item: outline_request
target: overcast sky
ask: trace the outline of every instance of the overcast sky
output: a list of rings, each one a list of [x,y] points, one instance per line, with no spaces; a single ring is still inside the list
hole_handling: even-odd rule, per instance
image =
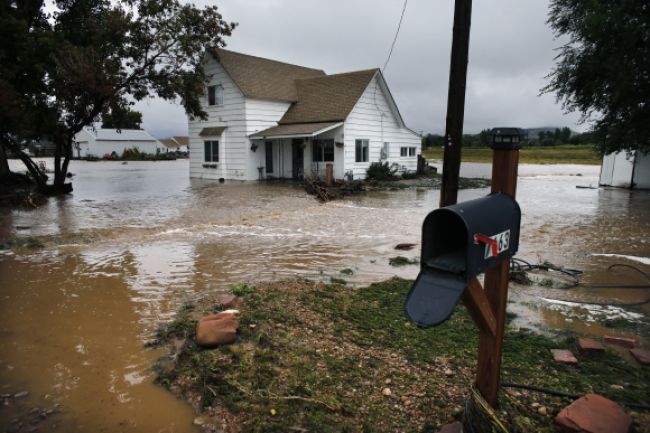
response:
[[[498,0],[478,0],[473,2],[465,117],[465,133],[473,133],[496,126],[538,127],[543,126],[568,126],[575,130],[585,130],[584,125],[577,125],[578,114],[565,114],[552,95],[537,96],[554,64],[555,48],[561,45],[546,24],[548,1]],[[399,20],[404,0],[221,0],[216,3],[225,19],[239,24],[227,42],[227,49],[295,64],[322,69],[327,73],[338,73],[384,66]],[[384,74],[406,124],[415,131],[444,133],[454,4],[454,0],[409,0],[393,54]],[[181,107],[156,100],[149,100],[135,105],[143,114],[144,128],[157,137],[187,134],[187,119]],[[197,0],[196,5],[215,4],[213,0]]]

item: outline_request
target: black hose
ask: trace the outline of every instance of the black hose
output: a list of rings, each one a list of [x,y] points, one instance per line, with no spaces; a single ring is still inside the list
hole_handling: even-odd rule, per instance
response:
[[[516,388],[534,391],[561,397],[565,397],[573,399],[577,399],[581,397],[581,395],[577,394],[560,391],[547,388],[515,383],[509,383],[501,383],[501,387],[508,388]],[[650,405],[642,403],[626,402],[617,402],[620,404],[626,406],[630,408],[646,410],[650,410]]]
[[[626,264],[613,264],[608,267],[608,271],[614,268],[615,267],[623,267],[632,269],[636,271],[645,277],[648,282],[650,283],[650,275],[645,272],[637,267],[632,265]]]

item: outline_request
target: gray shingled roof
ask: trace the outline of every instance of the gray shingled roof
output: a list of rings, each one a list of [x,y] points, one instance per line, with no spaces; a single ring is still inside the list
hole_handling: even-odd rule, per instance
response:
[[[313,136],[322,131],[331,129],[341,124],[341,122],[321,122],[317,123],[284,124],[282,124],[253,134],[249,137],[255,139],[277,137],[302,136]]]
[[[283,124],[317,122],[325,122],[344,121],[347,117],[376,73],[377,69],[339,74],[307,79],[295,80],[299,99],[287,111],[278,123]]]
[[[295,80],[326,75],[324,71],[290,64],[234,52],[215,47],[211,52],[221,64],[245,96],[252,98],[293,102],[297,100]]]

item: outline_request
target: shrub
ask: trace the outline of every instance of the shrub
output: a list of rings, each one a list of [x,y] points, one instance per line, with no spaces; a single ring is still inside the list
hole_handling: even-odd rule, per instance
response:
[[[399,167],[395,164],[390,165],[387,161],[385,162],[372,162],[368,168],[366,175],[367,179],[374,180],[382,181],[387,180],[395,180],[397,171]]]

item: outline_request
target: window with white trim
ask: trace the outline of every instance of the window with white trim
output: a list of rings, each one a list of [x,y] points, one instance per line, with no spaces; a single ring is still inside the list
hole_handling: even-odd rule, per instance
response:
[[[219,105],[223,105],[224,94],[224,90],[222,85],[214,85],[212,86],[208,86],[208,105],[210,106]]]
[[[205,162],[219,162],[219,140],[208,140],[204,142],[204,158]]]
[[[417,148],[415,147],[400,147],[400,157],[412,157],[416,156]]]
[[[323,139],[321,140],[314,140],[312,144],[312,162],[334,162],[334,139]]]
[[[355,139],[355,162],[368,162],[369,158],[369,139]]]

